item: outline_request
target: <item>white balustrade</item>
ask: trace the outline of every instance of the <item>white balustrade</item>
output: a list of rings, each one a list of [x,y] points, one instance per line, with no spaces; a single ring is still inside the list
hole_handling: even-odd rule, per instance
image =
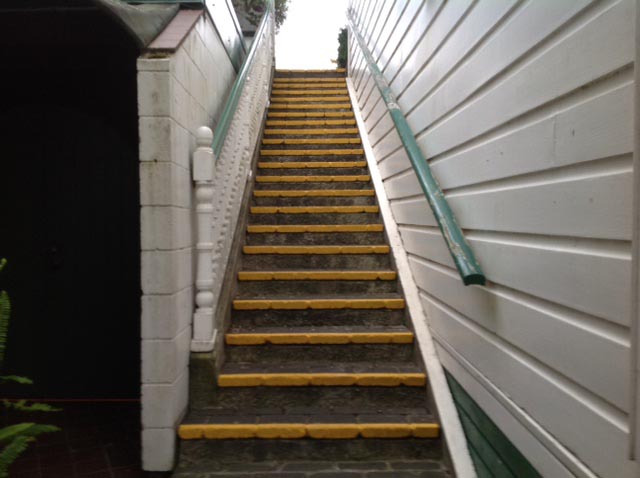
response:
[[[274,64],[274,25],[272,19],[261,37],[253,40],[261,43],[246,79],[241,97],[230,125],[219,157],[215,159],[211,145],[213,137],[209,128],[203,127],[198,130],[197,147],[193,159],[193,177],[195,188],[197,225],[196,264],[196,307],[193,319],[193,337],[191,347],[192,352],[207,352],[213,350],[216,338],[219,319],[215,316],[226,271],[228,267],[235,232],[244,194],[251,170],[251,162],[258,143],[262,123],[268,103],[268,96]]]

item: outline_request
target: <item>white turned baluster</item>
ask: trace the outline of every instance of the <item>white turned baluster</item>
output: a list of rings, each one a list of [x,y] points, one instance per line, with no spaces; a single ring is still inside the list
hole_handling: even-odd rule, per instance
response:
[[[214,312],[213,308],[214,304],[212,266],[211,267],[213,249],[212,234],[213,206],[214,153],[212,148],[213,134],[210,128],[203,126],[196,131],[196,140],[197,148],[193,155],[193,178],[195,186],[197,233],[196,254],[196,307],[193,318],[193,332],[192,351],[199,351],[211,350],[215,336],[214,322],[213,318]]]

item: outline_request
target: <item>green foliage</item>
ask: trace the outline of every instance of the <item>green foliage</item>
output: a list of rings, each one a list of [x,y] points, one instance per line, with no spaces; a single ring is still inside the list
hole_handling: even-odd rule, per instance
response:
[[[245,17],[250,24],[257,26],[259,23],[265,11],[266,5],[266,0],[233,0],[233,3],[242,5],[246,13]],[[278,32],[280,27],[283,23],[285,21],[288,9],[288,4],[289,0],[275,0],[275,12],[276,32]]]
[[[56,426],[33,423],[21,423],[0,428],[0,443],[3,447],[0,453],[0,478],[9,477],[8,470],[10,465],[27,449],[30,442],[34,441],[36,437],[44,433],[60,431]],[[10,300],[7,291],[0,291],[0,369],[4,363],[11,308]],[[27,403],[25,399],[14,402],[3,399],[2,404],[6,409],[24,412],[47,412],[57,411],[59,410],[46,404],[36,403]],[[29,385],[33,383],[29,378],[13,375],[0,375],[0,383],[6,383],[11,382],[24,385]],[[0,259],[0,272],[6,265],[6,259]]]
[[[338,47],[338,51],[337,64],[338,68],[347,68],[348,48],[347,42],[348,38],[347,28],[345,27],[340,30],[338,37],[339,46]]]

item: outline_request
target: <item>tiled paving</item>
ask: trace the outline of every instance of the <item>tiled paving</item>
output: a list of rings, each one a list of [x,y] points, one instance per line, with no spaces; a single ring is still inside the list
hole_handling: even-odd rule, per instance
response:
[[[165,476],[146,474],[140,470],[140,419],[138,402],[122,403],[59,403],[54,405],[64,409],[60,412],[44,414],[25,414],[20,417],[13,413],[3,416],[3,423],[24,421],[54,424],[62,428],[60,432],[40,436],[10,469],[10,478],[129,478]]]

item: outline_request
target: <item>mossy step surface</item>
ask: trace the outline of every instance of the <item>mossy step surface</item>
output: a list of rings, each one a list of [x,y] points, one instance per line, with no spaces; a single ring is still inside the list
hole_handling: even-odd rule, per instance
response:
[[[305,310],[235,310],[231,321],[234,326],[241,327],[278,327],[285,326],[298,327],[321,326],[400,326],[406,324],[405,310],[379,309],[368,309],[356,310],[351,309],[333,310],[307,309]]]
[[[268,298],[274,295],[279,296],[283,295],[308,297],[312,294],[333,295],[373,295],[398,293],[398,286],[396,281],[366,280],[270,280],[268,281],[240,281],[238,285],[237,298]]]

